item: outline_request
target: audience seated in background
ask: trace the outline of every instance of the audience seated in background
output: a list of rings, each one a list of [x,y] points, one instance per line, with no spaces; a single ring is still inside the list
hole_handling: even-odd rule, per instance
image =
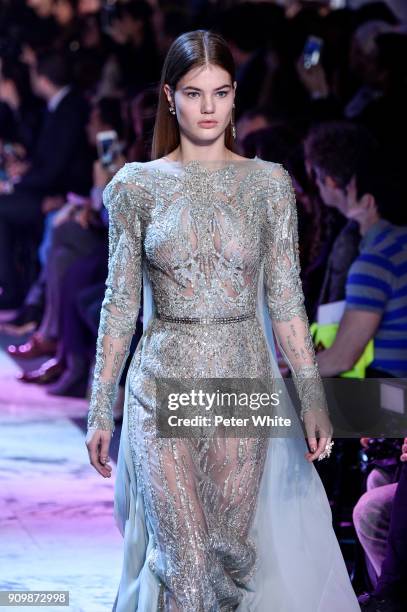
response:
[[[346,280],[350,266],[358,254],[359,243],[361,238],[358,224],[352,219],[347,219],[348,201],[346,195],[346,187],[354,174],[359,161],[364,158],[369,159],[378,149],[378,145],[372,136],[365,129],[344,121],[323,123],[311,129],[306,138],[304,144],[306,163],[310,173],[314,178],[324,204],[339,213],[341,220],[342,228],[332,246],[328,259],[325,273],[313,317],[315,319],[317,307],[322,304],[330,303],[344,299]]]
[[[48,354],[50,348],[54,352],[57,335],[58,322],[58,315],[54,305],[45,305],[47,286],[50,287],[51,281],[47,283],[48,266],[56,266],[56,262],[47,262],[49,249],[52,242],[53,222],[58,208],[63,208],[55,221],[59,226],[64,219],[71,219],[77,234],[76,240],[83,241],[83,248],[87,249],[87,232],[81,231],[80,226],[85,230],[90,229],[83,223],[97,216],[94,206],[96,199],[87,197],[83,198],[71,198],[71,202],[66,202],[66,198],[48,196],[43,202],[42,209],[45,215],[46,231],[40,248],[45,251],[40,274],[29,290],[22,305],[13,319],[9,320],[3,327],[6,331],[19,334],[35,330],[38,326],[46,309],[47,311],[44,316],[45,320],[53,319],[54,323],[50,326],[43,323],[39,330],[27,344],[35,343],[35,355]],[[120,142],[124,136],[124,130],[121,112],[121,105],[118,99],[102,98],[92,105],[86,127],[87,145],[91,148],[93,157],[97,157],[97,136],[99,132],[114,130],[117,134]],[[76,248],[78,257],[83,254],[79,248],[74,246],[70,249],[73,257]],[[24,345],[24,351],[29,357],[32,351],[30,346]],[[93,186],[92,192],[97,191],[101,188]],[[49,339],[53,339],[53,346],[49,346]],[[44,340],[48,341],[45,346],[40,347]],[[74,236],[70,230],[71,240]],[[70,265],[67,259],[66,266]],[[91,235],[91,244],[93,239]]]
[[[47,110],[30,166],[19,178],[15,177],[12,186],[12,193],[3,193],[0,197],[0,307],[4,308],[18,305],[20,298],[15,282],[16,275],[13,256],[14,234],[15,230],[31,232],[37,227],[42,228],[43,218],[41,210],[42,201],[46,196],[65,195],[71,191],[81,194],[87,194],[91,186],[91,160],[84,129],[87,118],[87,107],[81,97],[70,86],[69,67],[62,56],[54,54],[47,54],[39,58],[32,75],[36,93],[47,101]],[[0,185],[0,192],[8,184],[3,181]]]
[[[363,594],[358,598],[363,612],[403,612],[407,598],[407,550],[405,544],[407,537],[407,440],[405,437],[400,459],[403,463],[398,477],[392,472],[375,467],[369,474],[367,484],[367,491],[361,497],[354,508],[353,517],[355,528],[368,560],[368,566],[373,588],[372,592]],[[365,447],[368,439],[362,438],[362,443]]]
[[[327,349],[318,353],[317,360],[322,376],[334,376],[352,368],[361,355],[368,341],[374,339],[374,359],[369,368],[369,375],[407,377],[407,276],[405,272],[407,261],[407,227],[406,223],[404,186],[400,178],[387,166],[386,161],[378,157],[375,161],[363,158],[359,160],[353,176],[344,190],[347,203],[345,216],[357,222],[362,238],[359,248],[359,253],[349,270],[346,281],[345,309],[333,344]]]

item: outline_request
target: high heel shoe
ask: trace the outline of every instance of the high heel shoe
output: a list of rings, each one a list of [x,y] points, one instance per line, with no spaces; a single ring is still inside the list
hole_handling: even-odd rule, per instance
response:
[[[17,377],[18,380],[22,382],[40,384],[48,384],[54,382],[61,377],[65,369],[65,363],[55,358],[51,358],[44,363],[37,369],[20,373]]]
[[[10,345],[6,348],[10,356],[21,358],[30,359],[47,355],[54,356],[57,350],[58,344],[56,340],[49,340],[42,337],[39,333],[35,332],[29,341],[21,345]]]

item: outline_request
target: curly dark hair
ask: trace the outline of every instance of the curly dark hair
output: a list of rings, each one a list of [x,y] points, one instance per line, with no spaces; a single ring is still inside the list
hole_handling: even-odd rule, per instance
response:
[[[317,167],[323,176],[329,176],[334,179],[340,189],[345,189],[354,176],[356,181],[357,196],[359,200],[366,193],[373,195],[379,215],[383,218],[397,225],[406,225],[406,209],[405,202],[407,198],[403,177],[398,168],[382,153],[376,140],[366,128],[344,121],[322,123],[311,129],[304,143],[305,155],[313,167]]]
[[[368,159],[378,153],[379,146],[376,140],[370,132],[362,126],[356,125],[344,120],[345,121],[331,121],[319,124],[311,128],[304,142],[304,149],[306,157],[313,167],[317,167],[323,176],[331,176],[340,188],[345,188],[350,181],[361,159]]]

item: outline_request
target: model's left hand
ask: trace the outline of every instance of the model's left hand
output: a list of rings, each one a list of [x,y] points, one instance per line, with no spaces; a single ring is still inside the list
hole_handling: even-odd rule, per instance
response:
[[[405,439],[404,437],[404,442],[402,446],[402,453],[400,458],[402,462],[407,462],[407,436]]]
[[[308,445],[311,452],[305,453],[305,458],[310,462],[318,458],[325,450],[326,445],[331,443],[332,439],[333,429],[327,410],[315,410],[311,409],[306,411],[303,416],[304,424],[307,436]]]

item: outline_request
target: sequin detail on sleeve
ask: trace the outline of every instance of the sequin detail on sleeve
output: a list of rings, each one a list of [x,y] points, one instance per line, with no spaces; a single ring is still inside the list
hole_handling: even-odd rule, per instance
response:
[[[141,284],[141,255],[142,249],[140,207],[144,193],[142,187],[137,182],[136,177],[132,177],[131,184],[127,182],[128,169],[128,163],[115,176],[106,187],[103,193],[103,202],[109,213],[109,256],[105,295],[102,303],[96,350],[96,359],[88,417],[88,427],[114,431],[114,423],[112,411],[121,374],[128,355],[139,312]]]
[[[298,220],[295,193],[290,175],[282,165],[275,163],[270,168],[267,199],[267,215],[266,250],[264,266],[264,275],[268,305],[278,343],[282,353],[290,368],[301,403],[301,419],[306,411],[313,410],[328,412],[326,398],[316,359],[307,315],[304,304],[304,296],[300,276],[300,266],[298,236]]]

